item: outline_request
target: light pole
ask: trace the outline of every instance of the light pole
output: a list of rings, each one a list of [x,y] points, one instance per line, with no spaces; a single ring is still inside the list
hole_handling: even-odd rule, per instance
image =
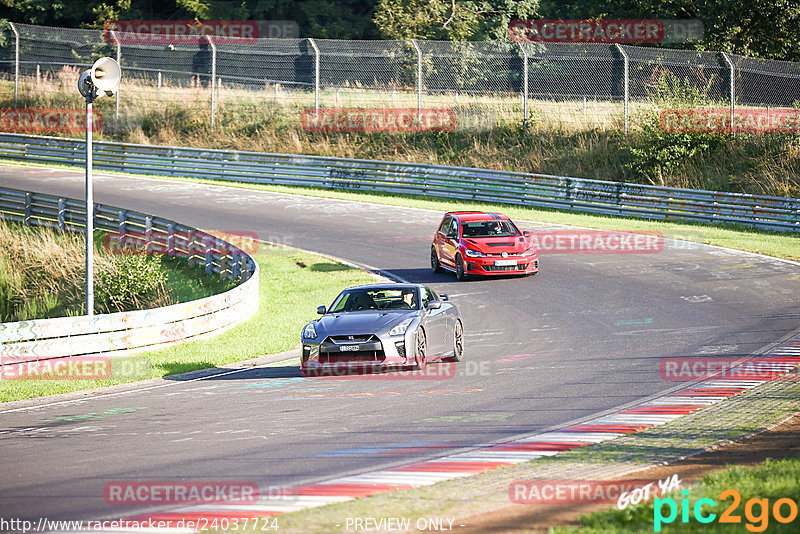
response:
[[[117,91],[121,76],[121,70],[119,64],[113,59],[109,57],[104,57],[97,60],[90,69],[82,73],[78,81],[78,87],[86,102],[86,252],[86,313],[91,317],[94,313],[93,255],[94,246],[93,241],[94,211],[92,173],[92,153],[93,101],[104,94],[111,96]]]

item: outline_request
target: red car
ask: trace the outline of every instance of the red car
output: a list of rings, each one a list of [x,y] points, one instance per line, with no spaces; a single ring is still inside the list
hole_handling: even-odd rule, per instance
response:
[[[434,272],[445,270],[454,271],[459,281],[470,275],[500,275],[517,274],[524,275],[537,273],[539,267],[537,248],[529,241],[529,232],[522,233],[507,216],[493,213],[463,211],[446,213],[435,235],[431,249],[431,267]]]

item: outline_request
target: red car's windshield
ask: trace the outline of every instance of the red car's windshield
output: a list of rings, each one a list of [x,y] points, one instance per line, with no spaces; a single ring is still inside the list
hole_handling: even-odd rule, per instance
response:
[[[462,237],[468,238],[481,237],[504,237],[521,235],[519,231],[511,221],[505,220],[486,220],[484,221],[469,221],[462,222]]]

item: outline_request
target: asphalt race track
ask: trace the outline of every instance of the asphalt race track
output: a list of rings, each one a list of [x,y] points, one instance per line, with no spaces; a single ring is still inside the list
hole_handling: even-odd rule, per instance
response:
[[[465,318],[466,360],[450,380],[353,380],[301,379],[295,366],[257,368],[200,381],[171,381],[164,387],[13,411],[0,411],[0,516],[27,519],[111,519],[156,509],[106,505],[103,495],[105,483],[117,481],[248,481],[265,488],[286,487],[430,458],[574,422],[687,384],[661,380],[658,363],[664,357],[749,355],[777,342],[797,328],[800,315],[800,265],[711,247],[667,245],[657,254],[542,254],[540,275],[457,283],[451,274],[433,275],[428,268],[429,242],[442,213],[204,185],[98,174],[95,178],[95,202],[143,211],[209,230],[255,232],[260,238],[329,254],[385,270],[450,294]],[[83,172],[1,166],[2,186],[83,199]],[[331,303],[308,302],[309,310]]]

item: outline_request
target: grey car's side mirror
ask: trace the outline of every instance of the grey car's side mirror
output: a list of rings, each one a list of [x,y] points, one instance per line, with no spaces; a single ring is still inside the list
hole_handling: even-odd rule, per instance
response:
[[[323,315],[325,314],[327,310],[325,306],[319,306],[317,309],[317,313],[321,315]]]
[[[441,302],[439,301],[429,301],[426,307],[429,310],[440,309],[441,307]]]

